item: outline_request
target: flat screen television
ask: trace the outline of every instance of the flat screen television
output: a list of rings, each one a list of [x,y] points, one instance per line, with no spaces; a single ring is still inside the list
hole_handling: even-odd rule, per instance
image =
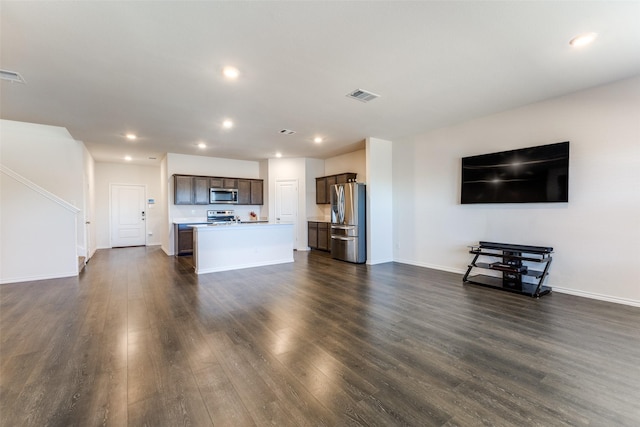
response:
[[[543,203],[568,202],[569,150],[569,141],[558,143],[500,152],[462,158],[461,204],[500,203]]]

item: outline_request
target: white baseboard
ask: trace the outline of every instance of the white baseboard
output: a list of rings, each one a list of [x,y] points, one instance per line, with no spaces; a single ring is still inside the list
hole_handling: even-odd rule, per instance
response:
[[[411,260],[395,259],[394,262],[412,265],[427,268],[443,271],[460,274],[466,273],[466,269],[462,269],[445,266],[438,265],[427,263],[419,262]]]
[[[373,265],[385,263],[393,262],[395,261],[391,258],[387,259],[388,258],[382,258],[384,259],[379,259],[373,260],[367,259],[366,264],[371,265]]]
[[[155,243],[151,244],[147,243],[145,245],[133,246],[130,247],[139,247],[146,246],[146,247],[161,246],[164,251],[164,247],[159,243]],[[114,249],[110,246],[100,246],[95,249]],[[124,247],[116,247],[119,248],[124,248],[127,246],[122,246]],[[94,249],[94,254],[95,252],[95,250]]]
[[[33,281],[54,279],[70,277],[74,277],[78,276],[78,271],[72,271],[74,272],[69,272],[52,275],[28,276],[13,278],[4,279],[0,279],[0,284],[4,284],[24,282],[29,282]]]
[[[562,293],[576,296],[598,300],[615,303],[637,307],[640,307],[640,301],[630,299],[611,296],[595,293],[572,289],[554,286],[550,285],[553,292]]]
[[[550,286],[553,292],[568,294],[581,297],[627,305],[638,307],[640,307],[640,301],[624,298],[595,293],[572,289],[560,287],[550,284],[545,284],[546,286]],[[462,269],[443,266],[409,260],[396,259],[395,262],[417,266],[427,268],[461,274],[466,273],[466,269]]]

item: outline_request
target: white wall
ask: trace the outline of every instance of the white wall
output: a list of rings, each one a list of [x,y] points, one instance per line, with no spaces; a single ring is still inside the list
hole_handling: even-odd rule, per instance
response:
[[[393,199],[392,178],[392,160],[393,146],[392,142],[376,138],[366,138],[366,164],[368,181],[366,190],[367,208],[366,216],[367,220],[367,264],[375,264],[393,261],[393,225],[392,221],[395,205],[390,204]]]
[[[84,202],[84,172],[83,159],[85,146],[82,142],[74,140],[66,128],[23,122],[7,120],[0,120],[0,160],[2,164],[42,188],[81,210],[76,226],[77,244],[83,255],[85,251]]]
[[[329,158],[324,161],[324,175],[333,175],[348,172],[352,172],[357,173],[357,182],[367,183],[366,162],[366,149],[362,149],[353,152]]]
[[[95,191],[95,161],[84,145],[83,147],[84,181],[84,217],[81,222],[85,224],[84,249],[84,253],[78,253],[88,259],[92,257],[97,248],[96,241],[96,225],[94,220],[95,214],[95,204],[96,200]]]
[[[232,159],[167,153],[168,171],[170,175],[177,174],[243,178],[260,179],[260,164],[256,161],[236,160]]]
[[[72,276],[78,273],[76,223],[77,211],[60,200],[53,200],[36,191],[22,182],[0,172],[0,283],[20,282]]]
[[[2,251],[0,255],[0,282],[23,281],[77,275],[77,258],[80,249],[84,252],[85,241],[84,211],[84,169],[83,164],[84,146],[81,142],[75,141],[65,128],[5,120],[0,120],[0,158],[3,165],[17,175],[17,180],[3,173],[1,178],[0,212]]]
[[[171,235],[172,225],[169,219],[171,205],[173,202],[172,198],[169,194],[169,186],[168,163],[167,154],[161,161],[160,168],[160,192],[165,196],[161,206],[162,208],[160,238],[162,250],[168,255],[173,253],[173,247],[169,247],[169,239]]]
[[[6,120],[0,120],[0,134],[2,143],[0,145],[0,159],[3,164],[34,183],[76,207],[83,208],[83,150],[84,144],[74,139],[65,128],[52,126]]]
[[[269,171],[269,162],[267,158],[263,160],[259,161],[259,179],[262,179],[264,181],[263,196],[263,204],[260,210],[262,213],[262,219],[268,219],[268,217],[270,202],[268,187]]]
[[[168,255],[174,255],[174,239],[172,222],[177,219],[190,218],[206,221],[206,211],[210,209],[232,209],[241,219],[248,220],[250,211],[254,211],[260,216],[265,216],[266,209],[262,206],[198,205],[173,205],[173,174],[212,176],[257,179],[265,179],[261,174],[261,167],[260,162],[229,159],[168,153],[166,157],[166,175],[163,185],[166,185],[168,197],[167,210],[167,222],[166,239],[162,241],[162,247]]]
[[[315,176],[326,176],[339,174],[347,172],[353,172],[357,174],[357,181],[363,183],[367,183],[366,164],[366,149],[362,149],[353,152],[329,158],[324,160],[324,170]],[[319,211],[321,212],[315,217],[330,219],[330,206],[324,204],[322,205],[317,205]],[[315,196],[315,185],[314,187],[314,198]]]
[[[98,248],[111,248],[110,237],[110,184],[123,184],[144,185],[146,189],[146,199],[155,199],[155,204],[147,205],[146,221],[147,233],[147,245],[161,245],[162,239],[164,214],[163,209],[165,205],[165,195],[162,191],[161,184],[161,168],[157,166],[147,166],[131,164],[95,162],[95,186],[96,196],[94,220],[96,227],[96,244]]]
[[[320,159],[316,159],[306,158],[306,186],[305,190],[306,204],[306,218],[310,220],[317,220],[330,221],[330,209],[329,205],[321,204],[316,204],[316,178],[319,177],[325,176],[325,161]],[[307,245],[308,243],[308,234],[307,236]]]
[[[394,257],[396,261],[459,272],[464,272],[470,259],[466,246],[481,240],[555,247],[555,254],[547,283],[557,291],[631,304],[640,304],[640,286],[637,279],[637,270],[640,260],[637,244],[640,240],[640,77],[538,103],[397,141],[393,145]],[[559,142],[570,140],[569,204],[540,204],[460,205],[460,157]]]

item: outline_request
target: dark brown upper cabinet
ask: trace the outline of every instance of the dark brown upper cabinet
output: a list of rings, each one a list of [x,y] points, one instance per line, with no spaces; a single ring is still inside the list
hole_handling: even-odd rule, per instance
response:
[[[174,175],[174,204],[187,205],[209,204],[209,177],[205,177],[184,175]]]
[[[346,183],[355,180],[358,174],[349,172],[340,174],[321,177],[316,178],[316,204],[330,204],[330,191],[331,185],[342,183]]]

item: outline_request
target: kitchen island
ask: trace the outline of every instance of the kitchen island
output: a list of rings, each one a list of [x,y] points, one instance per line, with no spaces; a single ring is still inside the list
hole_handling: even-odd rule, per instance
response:
[[[293,262],[293,225],[289,224],[250,222],[248,223],[235,223],[227,225],[193,225],[194,234],[193,238],[194,246],[193,260],[194,260],[196,274],[200,274],[276,264]]]

